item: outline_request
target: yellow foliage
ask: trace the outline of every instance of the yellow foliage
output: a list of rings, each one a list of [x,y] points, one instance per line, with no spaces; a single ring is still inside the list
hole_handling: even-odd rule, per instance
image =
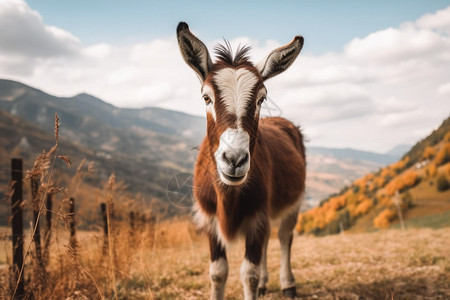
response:
[[[354,203],[350,203],[352,204],[347,205],[347,210],[349,211],[350,215],[354,217],[355,216],[357,216],[356,209],[356,204]]]
[[[424,151],[422,155],[422,158],[425,159],[429,159],[433,158],[436,154],[436,149],[434,147],[428,146],[427,146]]]
[[[384,210],[373,220],[373,222],[375,227],[380,228],[388,228],[391,220],[395,217],[395,211],[392,210],[388,208]]]
[[[402,176],[402,180],[405,186],[410,187],[414,185],[417,182],[418,178],[417,172],[416,172],[413,170],[407,170]]]
[[[326,224],[328,224],[332,221],[337,218],[337,215],[336,211],[332,210],[328,210],[330,211],[326,211],[325,216],[325,220],[324,220]]]
[[[334,211],[336,211],[345,206],[346,202],[346,199],[344,195],[339,195],[341,196],[338,196],[330,198],[329,202],[330,204],[330,208]]]
[[[297,224],[296,225],[295,229],[297,232],[298,233],[302,233],[304,232],[303,219],[303,215],[300,213],[298,216]]]
[[[359,194],[357,200],[358,203],[360,203],[366,200],[368,200],[368,197],[364,194]]]
[[[388,183],[385,188],[386,194],[387,196],[391,196],[395,194],[395,192],[401,190],[404,186],[404,184],[401,177],[396,177]]]
[[[344,196],[346,199],[354,195],[353,191],[352,189],[348,189],[344,194]]]
[[[394,171],[403,169],[409,161],[409,157],[407,155],[404,159],[390,165],[389,167]]]
[[[437,168],[435,163],[433,162],[429,164],[426,169],[426,172],[429,177],[435,177],[437,173]]]
[[[387,196],[391,196],[395,194],[396,191],[400,191],[406,187],[410,187],[414,186],[419,178],[417,172],[413,170],[408,170],[401,175],[396,177],[387,184],[385,189],[386,193]]]
[[[384,204],[382,205],[387,206],[391,205],[392,202],[390,197],[383,195],[385,196],[383,196],[379,199],[379,203]]]
[[[436,165],[438,166],[443,164],[450,159],[450,142],[447,142],[440,150],[436,155],[435,160]]]
[[[373,179],[373,183],[371,187],[372,189],[370,190],[374,190],[376,186],[377,187],[380,188],[384,186],[385,182],[385,177],[380,176],[378,177],[377,177]]]
[[[355,212],[357,215],[361,215],[365,214],[369,211],[372,206],[373,203],[372,202],[370,199],[367,198],[359,204],[358,205]]]
[[[366,186],[375,176],[373,173],[369,173],[365,175],[365,176],[354,181],[353,184],[360,187],[360,188],[364,189]]]
[[[386,167],[382,169],[380,175],[380,176],[384,178],[388,176],[389,175],[391,175],[391,171],[389,167]]]
[[[450,131],[446,133],[444,137],[444,142],[450,142]]]

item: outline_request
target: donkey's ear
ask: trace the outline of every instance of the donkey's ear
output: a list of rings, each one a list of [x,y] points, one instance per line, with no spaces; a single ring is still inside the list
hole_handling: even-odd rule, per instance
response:
[[[187,23],[183,22],[180,22],[177,27],[177,37],[180,50],[184,60],[197,74],[202,82],[205,80],[208,73],[212,67],[212,61],[207,49],[205,45],[195,36],[191,32]]]
[[[264,80],[265,80],[281,73],[287,69],[294,61],[299,54],[303,46],[304,40],[302,36],[296,36],[293,41],[286,45],[276,49],[273,51],[264,59],[257,64],[256,67],[260,73]]]

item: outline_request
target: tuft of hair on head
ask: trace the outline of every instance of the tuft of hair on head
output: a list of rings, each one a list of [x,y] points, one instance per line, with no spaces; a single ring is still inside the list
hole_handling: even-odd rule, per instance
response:
[[[233,50],[229,41],[224,39],[224,44],[219,44],[213,49],[216,55],[219,60],[228,64],[234,67],[243,64],[250,62],[249,57],[249,52],[251,48],[250,46],[243,46],[239,45],[235,54],[233,56]]]

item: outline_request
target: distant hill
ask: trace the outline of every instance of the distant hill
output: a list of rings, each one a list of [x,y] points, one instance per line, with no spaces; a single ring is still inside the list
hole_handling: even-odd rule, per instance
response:
[[[320,201],[332,194],[338,193],[343,188],[349,185],[355,180],[370,172],[377,170],[384,165],[386,161],[391,162],[401,157],[399,156],[385,155],[350,149],[338,149],[307,146],[307,167],[306,198],[301,207],[302,211],[309,209],[318,205]]]
[[[383,165],[395,162],[398,158],[406,152],[394,153],[380,154],[372,152],[362,151],[349,148],[338,149],[334,148],[314,147],[310,147],[308,150],[314,153],[320,154],[329,155],[341,160],[366,161],[375,163]]]
[[[54,142],[53,131],[55,111],[61,119],[60,136],[60,151],[70,155],[74,164],[72,168],[61,167],[61,178],[70,181],[79,163],[84,159],[96,165],[96,172],[86,183],[84,190],[100,191],[111,173],[115,173],[118,180],[123,181],[125,191],[135,197],[142,197],[145,204],[152,202],[167,204],[166,187],[171,178],[181,172],[192,172],[197,148],[206,131],[206,122],[205,118],[174,111],[158,108],[128,109],[116,107],[88,94],[79,94],[73,97],[57,97],[15,81],[7,80],[0,80],[0,109],[1,113],[0,126],[4,133],[0,138],[0,169],[8,170],[9,160],[12,155],[24,157],[27,169],[31,167],[36,156],[44,150],[50,149]],[[307,146],[308,173],[306,199],[301,209],[307,209],[318,204],[320,200],[350,184],[354,180],[383,166],[386,161],[395,161],[398,157],[348,149],[332,149]],[[0,181],[7,182],[9,173],[0,171]],[[184,212],[170,205],[168,209],[170,214]]]
[[[75,166],[69,169],[62,166],[63,178],[67,179],[64,185],[67,185],[81,160],[85,159],[96,164],[96,173],[87,183],[86,189],[101,190],[111,174],[115,173],[119,181],[123,181],[125,190],[135,196],[141,195],[144,203],[156,202],[161,204],[167,202],[166,187],[170,179],[178,173],[191,171],[196,155],[195,147],[199,145],[205,131],[205,119],[178,112],[156,108],[132,109],[120,109],[87,94],[82,94],[69,98],[56,97],[20,83],[7,80],[0,80],[0,127],[2,131],[0,147],[0,170],[9,170],[9,160],[13,155],[25,158],[25,167],[30,169],[35,159],[44,149],[49,150],[54,143],[54,117],[56,111],[61,121],[60,134],[60,151],[70,155]],[[8,182],[10,173],[1,171],[0,178],[2,182]],[[177,208],[168,205],[168,214],[178,213]],[[4,191],[6,185],[0,188]]]
[[[312,233],[318,235],[336,233],[342,230],[363,231],[392,226],[400,226],[399,221],[404,218],[408,226],[450,226],[450,221],[448,217],[450,213],[450,118],[447,118],[438,129],[412,147],[401,159],[382,168],[375,172],[371,172],[354,181],[339,192],[325,199],[318,206],[300,214],[297,226],[298,233]]]
[[[396,146],[384,154],[391,156],[398,157],[404,156],[403,155],[405,154],[411,149],[413,145],[401,144]]]

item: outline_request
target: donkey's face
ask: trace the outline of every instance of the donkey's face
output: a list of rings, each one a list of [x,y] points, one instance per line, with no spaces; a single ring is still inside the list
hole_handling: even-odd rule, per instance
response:
[[[255,66],[249,60],[247,55],[249,48],[240,48],[233,57],[229,43],[225,46],[219,45],[216,49],[217,61],[213,64],[206,46],[191,33],[187,24],[180,22],[177,29],[177,37],[182,55],[187,64],[196,72],[202,84],[201,94],[206,106],[207,118],[207,133],[211,155],[213,156],[219,178],[225,185],[239,185],[245,182],[250,168],[251,157],[255,148],[260,110],[263,102],[266,98],[267,91],[263,81],[286,70],[293,62],[300,52],[303,45],[303,37],[297,36],[290,44],[272,51],[265,59]]]

